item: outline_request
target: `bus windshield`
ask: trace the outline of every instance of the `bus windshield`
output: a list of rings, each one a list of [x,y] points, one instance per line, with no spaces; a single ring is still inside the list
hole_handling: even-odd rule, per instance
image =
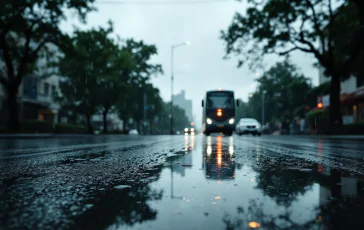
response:
[[[220,92],[218,93],[212,93],[207,95],[206,105],[207,109],[215,109],[219,108],[226,109],[230,109],[234,108],[234,104],[233,95],[229,93]]]

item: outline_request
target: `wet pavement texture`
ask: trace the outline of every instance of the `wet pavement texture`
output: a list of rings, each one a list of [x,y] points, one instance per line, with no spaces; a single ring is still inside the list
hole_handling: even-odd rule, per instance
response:
[[[364,142],[345,140],[334,140],[305,137],[273,136],[254,137],[250,136],[235,136],[229,137],[215,136],[207,137],[199,136],[102,136],[64,139],[0,140],[0,229],[249,229],[253,228],[266,229],[362,229],[362,219],[364,214]]]

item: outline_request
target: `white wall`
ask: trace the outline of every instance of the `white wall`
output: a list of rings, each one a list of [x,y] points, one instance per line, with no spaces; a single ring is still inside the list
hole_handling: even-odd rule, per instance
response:
[[[357,84],[356,77],[352,76],[349,79],[343,82],[341,82],[341,94],[350,93],[356,90],[357,88]],[[322,69],[320,72],[319,80],[319,84],[322,84],[330,81],[331,79],[332,78],[325,77],[322,72]]]

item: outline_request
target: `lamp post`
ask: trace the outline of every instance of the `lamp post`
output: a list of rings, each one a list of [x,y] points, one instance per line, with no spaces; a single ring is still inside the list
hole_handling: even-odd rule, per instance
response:
[[[186,42],[174,45],[171,46],[171,103],[170,120],[170,134],[172,135],[174,134],[173,129],[173,90],[174,72],[174,49],[180,47],[184,46],[188,46],[190,44],[187,40]]]
[[[265,110],[264,112],[265,108],[265,103],[264,99],[265,99],[266,90],[263,90],[262,93],[262,126],[266,125],[265,124],[265,120],[264,122],[265,116]]]

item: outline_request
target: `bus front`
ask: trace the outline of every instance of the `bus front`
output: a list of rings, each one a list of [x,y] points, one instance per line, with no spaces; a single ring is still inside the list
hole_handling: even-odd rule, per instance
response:
[[[223,133],[228,136],[232,135],[232,134],[235,129],[235,104],[234,95],[233,91],[224,91],[218,90],[220,91],[211,91],[207,92],[205,98],[202,102],[203,110],[203,131],[205,135],[209,135],[212,133]]]

